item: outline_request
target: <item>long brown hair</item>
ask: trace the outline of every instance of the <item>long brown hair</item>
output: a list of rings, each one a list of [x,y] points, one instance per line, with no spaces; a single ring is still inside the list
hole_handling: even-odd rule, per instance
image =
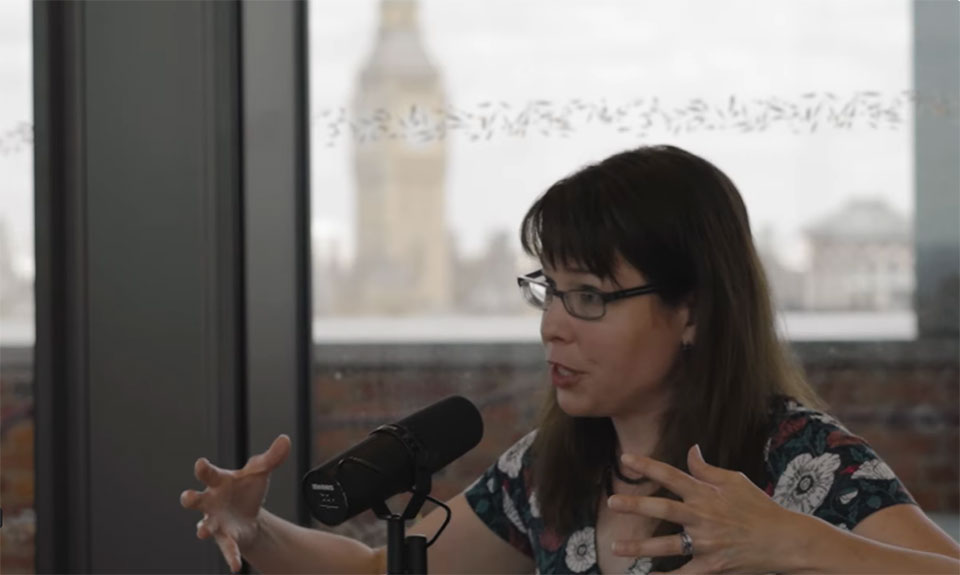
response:
[[[710,162],[674,146],[655,146],[631,150],[586,167],[554,184],[531,207],[520,226],[523,250],[554,267],[565,265],[584,268],[600,278],[613,278],[618,255],[663,289],[657,295],[667,307],[689,302],[697,326],[695,347],[680,354],[668,379],[671,392],[670,407],[663,418],[655,457],[685,471],[688,448],[698,443],[707,463],[742,472],[758,484],[764,476],[764,446],[770,432],[772,403],[779,397],[788,396],[808,405],[822,405],[785,348],[778,339],[768,286],[752,239],[746,208],[733,182]],[[555,393],[548,393],[533,446],[533,480],[545,525],[565,535],[594,518],[604,490],[604,479],[615,453],[617,437],[609,418],[570,417],[558,407]],[[667,570],[686,561],[682,558],[656,560],[654,569]],[[679,526],[663,522],[657,529],[656,535],[679,532]]]

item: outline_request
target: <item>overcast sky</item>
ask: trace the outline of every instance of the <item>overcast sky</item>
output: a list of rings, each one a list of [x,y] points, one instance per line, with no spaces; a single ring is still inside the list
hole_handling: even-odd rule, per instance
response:
[[[796,101],[805,92],[833,92],[842,97],[869,89],[891,98],[912,87],[910,3],[905,0],[846,0],[722,2],[611,0],[423,0],[419,13],[426,47],[443,76],[449,102],[468,111],[484,100],[507,102],[515,112],[532,100],[565,101],[574,98],[614,104],[652,97],[680,106],[694,97],[720,103],[733,94],[743,99],[776,97]],[[530,202],[552,182],[588,162],[641,143],[672,143],[708,157],[735,180],[746,200],[756,231],[775,228],[780,246],[793,261],[803,256],[796,238],[801,227],[837,208],[854,195],[882,196],[905,214],[912,213],[912,123],[909,118],[894,128],[825,129],[798,135],[783,127],[763,133],[742,134],[735,130],[683,134],[651,133],[645,138],[599,126],[579,127],[566,139],[533,135],[515,139],[504,134],[478,143],[456,134],[448,138],[449,156],[447,218],[462,250],[476,252],[493,232],[514,231]],[[309,7],[312,114],[349,105],[356,75],[370,51],[376,28],[378,0],[311,0]],[[324,131],[315,129],[312,153],[313,215],[317,237],[335,237],[349,251],[353,232],[350,142],[345,138],[328,141]],[[31,117],[30,5],[27,0],[0,1],[0,139]],[[12,246],[22,262],[32,259],[32,149],[0,153],[0,218],[11,233]]]
[[[679,107],[694,97],[723,103],[732,93],[743,99],[776,97],[797,101],[804,92],[833,92],[842,96],[873,89],[890,98],[912,87],[911,11],[908,1],[851,1],[759,2],[492,0],[421,0],[420,19],[426,48],[442,73],[449,100],[456,107],[469,110],[484,100],[507,101],[515,112],[530,100],[564,101],[574,98],[615,103],[654,96]],[[460,135],[449,137],[448,220],[463,250],[476,252],[494,230],[515,231],[525,209],[553,181],[588,162],[642,143],[672,143],[708,157],[732,177],[745,197],[756,231],[775,228],[781,249],[794,260],[801,256],[797,235],[801,227],[844,204],[852,195],[883,196],[904,213],[912,213],[912,124],[909,119],[893,129],[827,129],[795,135],[787,128],[746,135],[733,130],[687,134],[650,133],[646,139],[597,127],[575,131],[569,139],[531,135],[522,138],[498,137],[477,144]],[[350,103],[356,73],[370,53],[377,22],[378,0],[311,2],[311,104],[314,114]],[[338,235],[351,242],[353,216],[349,142],[343,137],[332,146],[321,145],[323,123],[315,121],[312,153],[313,211],[318,235]]]
[[[0,233],[7,234],[15,259],[24,270],[32,273],[33,249],[33,165],[32,146],[25,145],[13,150],[10,146],[23,139],[10,134],[25,122],[32,124],[32,61],[30,1],[26,0],[0,0]]]

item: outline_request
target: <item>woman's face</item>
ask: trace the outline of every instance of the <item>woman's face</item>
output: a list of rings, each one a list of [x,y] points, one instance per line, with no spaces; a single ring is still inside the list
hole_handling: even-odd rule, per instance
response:
[[[559,406],[570,416],[602,416],[619,417],[644,414],[657,414],[666,406],[667,392],[664,383],[680,352],[682,341],[693,341],[693,325],[688,325],[689,309],[684,305],[672,308],[663,304],[658,296],[651,294],[607,302],[605,315],[600,320],[584,320],[570,315],[556,296],[541,317],[541,337],[545,346],[551,384],[555,387]],[[621,259],[613,279],[603,280],[583,270],[544,265],[544,275],[561,291],[586,288],[609,292],[646,285],[647,281],[641,272]]]

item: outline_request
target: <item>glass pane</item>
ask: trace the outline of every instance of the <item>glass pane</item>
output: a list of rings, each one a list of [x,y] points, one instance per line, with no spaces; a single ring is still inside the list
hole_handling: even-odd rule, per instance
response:
[[[515,227],[531,200],[552,181],[586,163],[642,143],[669,142],[699,152],[728,172],[742,189],[791,339],[911,339],[917,331],[912,313],[912,120],[910,3],[900,1],[866,13],[860,3],[767,6],[739,2],[698,8],[705,22],[725,22],[724,27],[687,22],[685,3],[567,3],[561,11],[536,4],[421,3],[415,11],[418,25],[405,40],[399,27],[378,37],[380,4],[325,2],[312,9],[314,237],[316,265],[315,308],[321,317],[492,314],[512,317],[520,312],[511,285],[486,272],[520,269]],[[417,66],[418,85],[387,88],[390,66]],[[317,337],[339,337],[351,323],[326,321],[318,324]],[[429,331],[434,322],[394,320],[389,324],[404,332]],[[467,326],[493,320],[477,318]]]
[[[584,165],[640,144],[671,143],[705,156],[731,176],[742,193],[775,295],[783,335],[793,341],[911,341],[917,333],[913,308],[913,114],[925,105],[912,86],[912,18],[910,2],[719,3],[604,1],[326,1],[310,5],[313,295],[315,356],[314,459],[317,464],[363,437],[370,429],[451,393],[462,393],[480,405],[489,431],[480,447],[441,475],[434,492],[446,498],[463,488],[532,425],[544,387],[537,312],[522,301],[514,278],[540,266],[520,252],[517,229],[527,207],[553,182]],[[829,357],[837,348],[798,347],[814,383],[843,414],[853,407]],[[374,543],[382,543],[382,531],[369,514],[338,529]],[[934,510],[957,511],[944,483],[934,482]],[[889,379],[896,369],[848,365],[871,381]],[[865,361],[893,349],[862,344]],[[913,370],[911,355],[895,368]],[[939,458],[951,446],[935,444]]]
[[[32,356],[34,323],[33,170],[32,93],[32,34],[31,3],[24,1],[0,3],[0,152],[0,181],[4,182],[0,204],[0,423],[0,505],[3,515],[3,526],[0,530],[0,570],[4,573],[34,573],[34,397]]]

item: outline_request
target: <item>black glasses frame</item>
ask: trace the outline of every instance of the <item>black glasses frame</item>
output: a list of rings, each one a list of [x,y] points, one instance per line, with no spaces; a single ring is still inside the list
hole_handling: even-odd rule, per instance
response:
[[[517,282],[527,301],[539,309],[545,310],[549,304],[552,297],[559,297],[568,313],[572,316],[586,320],[598,320],[604,318],[608,303],[626,298],[655,293],[659,292],[659,287],[653,284],[645,285],[612,292],[606,292],[590,289],[559,290],[549,282],[542,280],[545,276],[542,269],[517,277]],[[588,293],[599,296],[603,304],[600,316],[585,316],[574,311],[566,298],[567,294],[577,294],[580,293]],[[539,305],[527,295],[529,291],[529,284],[533,284],[543,287],[546,291],[546,296],[543,305]]]

